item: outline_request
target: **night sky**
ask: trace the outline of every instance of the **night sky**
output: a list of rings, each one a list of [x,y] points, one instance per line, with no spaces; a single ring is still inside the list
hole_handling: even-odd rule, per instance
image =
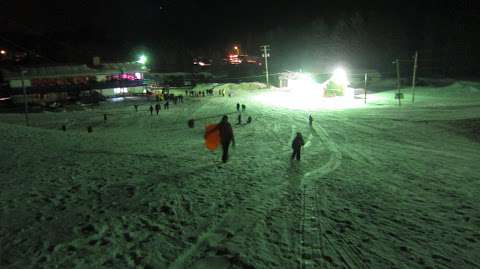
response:
[[[322,21],[332,30],[342,21],[359,14],[363,21],[370,40],[379,43],[391,44],[389,48],[380,48],[388,57],[409,55],[415,50],[426,51],[435,55],[444,54],[449,50],[460,51],[464,58],[479,57],[473,48],[479,44],[478,36],[480,11],[474,1],[341,1],[199,1],[108,0],[96,1],[14,0],[0,3],[1,44],[29,49],[61,62],[86,62],[95,54],[114,60],[124,60],[139,51],[146,50],[153,54],[174,54],[179,56],[213,56],[222,53],[236,41],[250,54],[258,54],[258,46],[264,43],[275,45],[271,32],[287,32],[282,36],[277,35],[276,43],[299,41],[298,34],[315,21]],[[448,39],[451,47],[434,50]],[[300,44],[290,44],[291,47],[302,47],[308,40]],[[157,58],[158,63],[168,59]],[[382,58],[378,55],[369,58]],[[170,58],[170,62],[179,62]]]

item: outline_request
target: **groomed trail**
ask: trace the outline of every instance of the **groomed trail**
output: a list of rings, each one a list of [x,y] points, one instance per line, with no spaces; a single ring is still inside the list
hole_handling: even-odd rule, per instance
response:
[[[30,114],[33,127],[21,126],[22,114],[0,114],[1,167],[0,268],[212,268],[468,268],[480,268],[480,177],[480,145],[467,128],[480,113],[480,95],[469,96],[464,100],[441,99],[445,106],[431,106],[432,100],[440,100],[435,91],[418,89],[419,105],[398,107],[388,99],[355,109],[304,111],[265,105],[253,98],[264,90],[232,91],[232,97],[188,97],[183,104],[171,105],[169,110],[150,117],[147,107],[155,102],[139,101],[140,111],[136,113],[130,101],[104,104],[90,110],[59,113]],[[221,164],[219,151],[209,152],[202,143],[205,124],[218,122],[223,114],[227,114],[234,129],[237,145],[232,149],[229,163]],[[291,159],[291,142],[296,132],[302,132],[306,142],[300,162]],[[247,105],[242,124],[237,124],[236,102]],[[194,129],[188,128],[187,120],[196,119]],[[69,123],[67,132],[59,131],[59,125]],[[310,112],[314,119],[313,127],[307,125]],[[86,133],[86,125],[94,125],[93,133]],[[252,124],[244,124],[248,116],[254,117]],[[109,113],[109,120],[103,123],[103,113]]]

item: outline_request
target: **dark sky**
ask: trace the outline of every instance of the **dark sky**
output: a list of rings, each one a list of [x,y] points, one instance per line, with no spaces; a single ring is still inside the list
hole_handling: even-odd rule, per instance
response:
[[[82,0],[2,0],[0,4],[0,36],[14,42],[23,47],[38,49],[39,44],[30,44],[21,37],[35,35],[43,46],[79,48],[79,53],[89,57],[93,54],[115,54],[119,57],[131,48],[144,46],[148,48],[159,46],[181,47],[190,50],[210,48],[225,48],[236,41],[256,47],[265,41],[265,35],[268,31],[280,28],[300,29],[315,19],[321,19],[333,25],[341,17],[347,17],[357,12],[361,14],[371,29],[386,34],[379,39],[390,39],[400,29],[413,39],[421,38],[426,25],[438,25],[438,31],[442,31],[443,25],[462,24],[462,28],[473,34],[479,30],[480,16],[478,5],[474,0],[454,1],[429,0],[405,1],[346,1],[342,0],[290,1],[267,1],[235,0],[230,1],[186,0]],[[469,40],[457,40],[456,42],[469,42]],[[411,42],[412,48],[418,45]],[[388,34],[391,28],[392,35]]]

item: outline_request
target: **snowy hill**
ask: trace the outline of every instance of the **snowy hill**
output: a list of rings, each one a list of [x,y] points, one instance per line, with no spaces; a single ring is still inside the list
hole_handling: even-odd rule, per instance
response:
[[[0,114],[0,268],[355,268],[480,268],[480,139],[480,86],[474,83],[458,82],[446,87],[421,87],[416,90],[416,103],[411,105],[411,89],[403,89],[405,96],[401,108],[393,98],[395,91],[385,91],[370,95],[366,106],[362,100],[350,108],[285,109],[279,104],[266,105],[256,97],[271,92],[267,90],[243,91],[241,87],[227,86],[233,97],[188,97],[183,104],[171,105],[170,110],[151,115],[147,108],[153,101],[132,100],[104,103],[99,107],[67,112],[30,114],[31,127],[23,127],[23,114]],[[223,114],[228,114],[236,137],[236,147],[232,149],[230,162],[221,164],[219,151],[210,152],[203,145],[204,124],[218,122]],[[291,142],[296,132],[302,132],[306,142],[300,162],[290,160]],[[253,117],[253,123],[237,125],[236,102],[247,106],[241,118]],[[314,117],[313,127],[309,128],[307,119],[309,112]],[[188,128],[187,121],[195,118],[195,129]],[[132,104],[141,104],[136,113]],[[93,133],[86,132],[88,125],[93,127]],[[61,125],[66,125],[67,132],[61,131]],[[103,114],[109,115],[104,123]]]

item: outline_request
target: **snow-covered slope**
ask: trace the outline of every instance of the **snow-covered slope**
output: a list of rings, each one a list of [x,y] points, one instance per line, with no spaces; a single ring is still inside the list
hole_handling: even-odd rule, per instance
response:
[[[152,101],[131,101],[104,104],[100,107],[72,112],[30,114],[31,127],[24,127],[22,114],[0,114],[0,268],[344,268],[480,268],[480,146],[479,141],[480,95],[475,84],[458,83],[444,88],[417,88],[417,104],[411,106],[408,91],[402,107],[397,106],[391,91],[372,95],[370,104],[349,109],[317,109],[311,112],[315,122],[310,129],[307,121],[308,111],[286,109],[279,106],[266,106],[255,97],[265,91],[242,91],[230,87],[233,97],[191,97],[167,111],[151,116],[147,110]],[[225,164],[220,163],[220,151],[210,152],[203,145],[204,124],[218,122],[223,114],[228,114],[233,125],[237,144],[231,151],[231,160]],[[290,160],[290,143],[296,132],[302,132],[306,141],[300,162]],[[236,102],[246,104],[247,110],[242,113],[243,120],[252,115],[253,123],[237,125]],[[187,128],[187,120],[196,119],[194,129]],[[133,102],[141,104],[139,113],[134,111]],[[60,130],[62,123],[68,127],[66,133]],[[87,133],[87,126],[93,126],[93,133]],[[107,122],[102,121],[105,113],[109,116]]]

